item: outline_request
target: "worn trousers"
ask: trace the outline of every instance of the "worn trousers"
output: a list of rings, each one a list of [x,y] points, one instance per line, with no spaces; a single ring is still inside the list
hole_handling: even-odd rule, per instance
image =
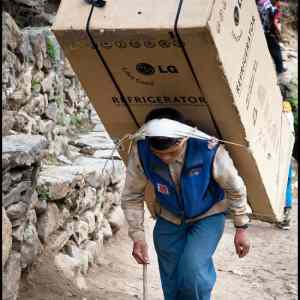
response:
[[[292,167],[291,164],[289,168],[288,179],[286,191],[285,208],[291,208],[292,206],[293,197],[292,184]]]
[[[156,221],[153,234],[154,244],[158,259],[161,282],[165,300],[207,300],[211,299],[211,293],[216,281],[216,274],[212,257],[223,233],[225,221],[225,213],[220,213],[200,220],[192,224],[187,224],[175,225],[161,218]]]
[[[282,51],[280,46],[279,43],[274,35],[266,33],[265,35],[268,47],[270,53],[272,58],[275,65],[277,75],[283,72],[284,72],[283,60],[282,55]]]

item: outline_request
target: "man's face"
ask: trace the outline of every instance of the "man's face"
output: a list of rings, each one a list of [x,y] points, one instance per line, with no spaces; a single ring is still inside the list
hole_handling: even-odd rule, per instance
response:
[[[151,149],[152,153],[158,157],[160,159],[166,164],[169,164],[175,161],[182,153],[184,149],[184,145],[186,141],[186,139],[182,139],[179,143],[174,145],[167,149],[163,150],[158,150],[151,147]]]

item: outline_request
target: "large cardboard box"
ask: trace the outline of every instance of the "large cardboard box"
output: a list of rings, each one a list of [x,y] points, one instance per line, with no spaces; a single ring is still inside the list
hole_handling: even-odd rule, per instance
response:
[[[80,0],[62,0],[53,29],[56,36],[110,135],[117,139],[128,133],[133,133],[143,122],[146,114],[153,108],[167,106],[174,107],[181,111],[202,130],[226,140],[245,145],[245,147],[227,146],[238,170],[247,185],[249,203],[255,215],[262,219],[269,221],[279,220],[282,214],[284,199],[282,192],[286,178],[281,173],[287,169],[290,153],[281,153],[285,145],[282,141],[282,101],[279,88],[276,84],[276,75],[272,60],[269,54],[254,0],[163,0],[144,1],[140,0],[124,1],[120,0],[108,1],[104,8],[96,8],[91,12],[91,6]],[[97,46],[95,50],[85,29],[90,16],[90,33]],[[122,157],[126,160],[126,152],[121,152]]]

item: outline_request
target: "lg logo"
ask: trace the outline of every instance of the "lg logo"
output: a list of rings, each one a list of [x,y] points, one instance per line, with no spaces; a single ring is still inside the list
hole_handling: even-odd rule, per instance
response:
[[[178,69],[173,65],[161,65],[155,66],[155,67],[147,63],[140,63],[136,65],[136,69],[140,74],[147,75],[152,75],[156,73],[163,74],[176,74],[178,73]]]

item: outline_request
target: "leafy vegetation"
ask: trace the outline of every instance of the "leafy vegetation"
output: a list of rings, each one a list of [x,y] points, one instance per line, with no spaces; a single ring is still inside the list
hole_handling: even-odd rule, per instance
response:
[[[40,186],[38,187],[37,188],[37,192],[40,200],[48,200],[50,199],[50,195],[48,189],[46,187]]]

